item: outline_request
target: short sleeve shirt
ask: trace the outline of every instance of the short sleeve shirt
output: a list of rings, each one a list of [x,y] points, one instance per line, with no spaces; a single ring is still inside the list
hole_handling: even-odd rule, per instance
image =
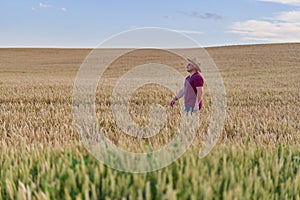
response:
[[[184,85],[184,96],[185,106],[189,106],[194,107],[195,105],[197,95],[197,91],[196,87],[203,87],[204,85],[204,80],[202,76],[199,72],[194,73],[194,74],[187,77],[186,77]],[[199,108],[203,107],[202,106],[202,99],[199,103]]]

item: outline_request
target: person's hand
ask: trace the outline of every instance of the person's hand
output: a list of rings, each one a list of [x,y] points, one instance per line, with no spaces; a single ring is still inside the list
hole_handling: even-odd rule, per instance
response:
[[[170,102],[170,106],[173,107],[176,101],[174,99]]]
[[[195,105],[193,111],[196,111],[194,112],[199,111],[199,106],[197,105]]]

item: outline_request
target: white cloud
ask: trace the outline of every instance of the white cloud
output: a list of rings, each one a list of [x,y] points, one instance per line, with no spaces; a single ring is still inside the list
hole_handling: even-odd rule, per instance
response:
[[[203,32],[191,30],[173,30],[180,33],[189,34],[195,34],[199,35],[203,34]]]
[[[270,2],[279,3],[291,5],[300,6],[300,0],[257,0],[259,1]]]
[[[67,10],[65,7],[59,8],[52,5],[40,2],[39,4],[39,8],[42,9],[49,8],[50,9],[54,9],[59,11],[66,12]],[[32,7],[32,11],[35,11],[35,9],[36,8]]]
[[[268,20],[249,20],[240,22],[236,22],[232,24],[230,32],[231,33],[237,34],[241,36],[243,41],[247,41],[278,42],[300,42],[300,11],[293,11],[289,12],[284,12]]]
[[[40,1],[39,6],[41,8],[52,8],[53,6],[48,4],[42,3]]]
[[[273,18],[277,20],[289,22],[300,23],[300,11],[292,11],[288,12],[284,12],[280,14],[277,17]]]

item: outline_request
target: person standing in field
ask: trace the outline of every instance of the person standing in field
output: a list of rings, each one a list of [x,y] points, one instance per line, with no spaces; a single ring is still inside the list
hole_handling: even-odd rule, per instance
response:
[[[201,65],[197,63],[195,59],[191,60],[192,59],[187,59],[188,63],[186,67],[187,72],[191,73],[190,74],[190,75],[186,77],[185,82],[183,87],[171,101],[169,106],[173,107],[173,106],[177,100],[184,96],[185,111],[187,112],[192,111],[190,112],[199,111],[202,107],[202,98],[203,94],[204,80],[201,74],[200,66]]]

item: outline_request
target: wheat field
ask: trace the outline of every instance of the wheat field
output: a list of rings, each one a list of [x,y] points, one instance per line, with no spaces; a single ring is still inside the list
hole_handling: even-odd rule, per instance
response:
[[[0,49],[0,163],[0,199],[221,199],[300,199],[300,152],[299,148],[300,136],[300,44],[271,44],[263,45],[216,47],[206,49],[215,62],[223,79],[227,96],[227,113],[223,131],[213,151],[203,159],[196,157],[208,125],[211,112],[209,92],[205,91],[201,125],[198,136],[191,149],[173,164],[161,170],[145,174],[133,174],[116,171],[102,164],[89,154],[82,144],[78,130],[73,126],[72,103],[72,94],[75,78],[81,64],[89,53],[91,49]],[[156,85],[149,85],[136,91],[130,101],[130,110],[133,120],[140,125],[150,123],[147,113],[151,104],[157,103],[163,106],[169,115],[164,134],[157,134],[154,138],[140,140],[123,134],[116,126],[110,109],[111,101],[111,93],[119,77],[128,71],[129,67],[144,62],[158,62],[162,59],[185,76],[185,61],[178,57],[174,59],[165,54],[157,59],[153,50],[142,50],[136,55],[127,57],[116,62],[104,73],[97,88],[97,118],[100,125],[105,128],[107,137],[114,143],[125,149],[136,152],[147,152],[147,144],[155,149],[166,144],[172,139],[179,116],[179,104],[173,110],[167,105],[174,95],[167,90]],[[114,54],[114,50],[108,49],[101,51],[107,60]]]

